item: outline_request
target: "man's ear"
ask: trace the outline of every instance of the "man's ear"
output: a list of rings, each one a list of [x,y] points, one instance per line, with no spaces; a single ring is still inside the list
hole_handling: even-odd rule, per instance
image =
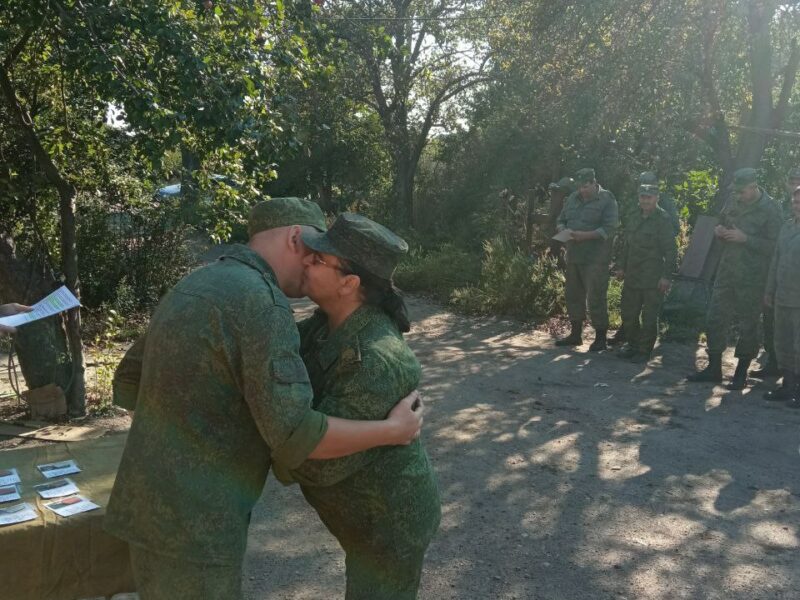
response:
[[[295,254],[303,252],[304,246],[302,239],[302,228],[298,225],[294,225],[289,228],[287,239],[287,243],[291,252],[295,253]]]

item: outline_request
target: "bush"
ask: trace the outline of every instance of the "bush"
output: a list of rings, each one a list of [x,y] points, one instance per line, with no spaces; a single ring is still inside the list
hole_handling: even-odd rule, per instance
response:
[[[539,257],[528,256],[501,239],[484,242],[484,255],[478,284],[454,290],[450,300],[455,308],[471,314],[504,314],[521,318],[543,319],[560,314],[564,311],[564,277],[555,259],[547,256]]]
[[[430,252],[418,247],[411,251],[399,266],[395,274],[395,283],[404,291],[429,294],[442,302],[448,302],[454,289],[478,283],[481,268],[480,257],[470,253],[451,244],[446,244]]]

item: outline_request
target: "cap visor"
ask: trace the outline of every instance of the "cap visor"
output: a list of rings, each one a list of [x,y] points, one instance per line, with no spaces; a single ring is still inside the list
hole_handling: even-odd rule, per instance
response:
[[[316,232],[305,231],[300,235],[305,245],[313,251],[336,256],[340,258],[345,258],[342,253],[333,246],[326,232]]]

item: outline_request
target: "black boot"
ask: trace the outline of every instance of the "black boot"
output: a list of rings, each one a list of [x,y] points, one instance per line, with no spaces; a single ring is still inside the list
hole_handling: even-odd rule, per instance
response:
[[[571,332],[567,337],[560,339],[555,342],[555,346],[577,346],[582,344],[582,321],[570,321],[571,325]]]
[[[599,351],[607,349],[607,329],[596,329],[595,339],[589,348],[589,351]]]
[[[626,340],[626,338],[624,326],[620,326],[620,327],[615,333],[608,341],[608,344],[612,346],[623,344]]]
[[[751,361],[750,359],[739,359],[737,365],[734,375],[730,383],[725,386],[728,390],[734,391],[743,390],[747,385],[747,377],[748,371]]]
[[[791,400],[796,397],[797,383],[794,374],[789,371],[784,372],[782,385],[774,390],[765,393],[764,398],[769,401],[782,401]]]
[[[714,356],[709,356],[709,362],[706,368],[688,376],[687,380],[691,382],[709,382],[718,383],[722,381],[721,362],[721,355]]]
[[[762,368],[757,369],[750,373],[753,377],[762,378],[776,376],[780,376],[781,373],[778,367],[776,360],[772,354],[768,354],[768,359]]]

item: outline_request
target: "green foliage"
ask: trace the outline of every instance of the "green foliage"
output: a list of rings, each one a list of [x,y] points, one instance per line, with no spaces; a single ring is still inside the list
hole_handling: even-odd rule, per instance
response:
[[[504,314],[520,318],[541,319],[560,314],[564,308],[564,278],[555,260],[549,257],[535,258],[528,256],[501,239],[485,242],[480,278],[477,285],[458,289],[453,292],[450,303],[456,308],[472,314]]]
[[[693,170],[685,173],[683,180],[673,187],[675,202],[682,219],[693,225],[697,217],[708,212],[717,190],[718,180],[715,174],[710,170]]]
[[[479,281],[481,266],[480,256],[474,253],[470,253],[452,244],[444,244],[437,249],[428,251],[420,247],[413,248],[399,265],[394,277],[396,283],[401,290],[433,295],[438,301],[447,302],[456,288],[473,285]]]

